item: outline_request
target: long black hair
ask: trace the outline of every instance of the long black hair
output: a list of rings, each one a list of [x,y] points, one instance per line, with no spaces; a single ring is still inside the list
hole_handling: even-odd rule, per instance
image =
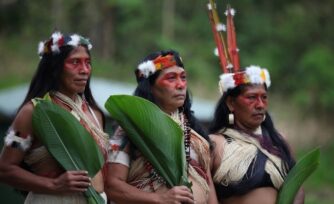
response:
[[[160,70],[154,73],[147,78],[144,77],[139,75],[136,70],[135,72],[137,79],[138,85],[134,91],[134,95],[137,96],[144,98],[154,103],[156,103],[155,99],[152,93],[152,86],[154,85],[157,78],[161,72]],[[188,120],[190,127],[197,132],[207,140],[209,141],[209,139],[206,131],[200,124],[196,118],[195,119],[194,113],[191,109],[192,102],[190,93],[189,92],[187,88],[186,94],[186,98],[183,106],[178,109],[183,112]],[[145,57],[139,64],[146,61],[151,60],[153,60],[159,56],[173,55],[176,62],[177,66],[184,68],[184,65],[180,56],[179,57],[179,53],[173,50],[168,50],[164,51],[160,51],[152,53]]]
[[[47,92],[52,91],[58,91],[61,81],[61,76],[63,72],[64,64],[65,60],[71,52],[75,47],[70,45],[60,46],[60,53],[51,53],[53,52],[43,54],[39,63],[36,71],[32,79],[27,93],[23,102],[20,106],[18,110],[19,110],[28,102],[32,99],[36,97],[43,97]],[[103,121],[103,127],[105,127],[105,117],[102,111],[98,106],[92,94],[90,87],[90,76],[87,82],[87,84],[83,93],[78,93],[83,96],[90,106],[97,110],[101,113]],[[86,45],[81,45],[85,48],[90,57],[90,53]]]
[[[240,85],[232,89],[230,89],[222,95],[218,102],[215,110],[214,117],[213,121],[209,129],[209,132],[214,134],[223,129],[229,128],[233,128],[233,125],[229,124],[228,115],[231,113],[228,107],[226,102],[228,97],[235,98],[240,95],[247,85]],[[280,152],[282,159],[287,162],[288,168],[289,170],[294,166],[295,162],[292,156],[287,144],[283,138],[278,132],[274,126],[272,119],[268,112],[266,112],[266,116],[264,120],[261,125],[262,129],[267,131],[270,138],[274,146],[278,148]]]

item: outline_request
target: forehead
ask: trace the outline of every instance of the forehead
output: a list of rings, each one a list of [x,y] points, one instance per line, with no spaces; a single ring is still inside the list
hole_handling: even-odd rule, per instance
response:
[[[85,57],[90,57],[86,48],[82,46],[77,46],[79,47],[75,47],[70,53],[67,58]]]
[[[261,84],[251,84],[253,85],[249,85],[245,86],[243,90],[242,89],[242,94],[263,94],[267,93],[265,86]]]
[[[159,75],[159,76],[163,76],[170,73],[182,74],[186,72],[185,71],[183,68],[176,65],[174,65],[174,66],[163,69],[162,70]]]

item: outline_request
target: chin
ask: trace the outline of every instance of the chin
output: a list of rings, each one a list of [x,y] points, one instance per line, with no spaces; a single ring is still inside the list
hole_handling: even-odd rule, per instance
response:
[[[262,123],[263,122],[259,123],[253,124],[254,129],[256,129],[260,127]]]
[[[176,106],[178,108],[182,107],[184,104],[184,102],[179,102],[181,103],[177,103]]]
[[[77,93],[83,93],[85,91],[85,87],[81,87],[77,88]]]

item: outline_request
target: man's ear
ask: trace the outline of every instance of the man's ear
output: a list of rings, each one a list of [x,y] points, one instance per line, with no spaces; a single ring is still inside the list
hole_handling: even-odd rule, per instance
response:
[[[228,108],[230,111],[230,112],[234,112],[234,101],[232,97],[228,96],[226,100],[226,104]]]

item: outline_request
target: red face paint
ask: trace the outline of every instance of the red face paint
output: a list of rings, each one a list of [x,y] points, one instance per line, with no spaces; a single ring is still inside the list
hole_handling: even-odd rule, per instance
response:
[[[253,85],[245,87],[241,94],[232,101],[232,112],[234,113],[236,122],[241,128],[245,128],[250,130],[254,130],[260,126],[264,119],[268,104],[268,100],[267,93],[263,85]]]
[[[87,52],[85,48],[81,46],[79,46],[73,50],[65,60],[64,64],[64,68],[63,72],[61,76],[61,81],[59,89],[59,91],[66,95],[70,97],[76,94],[84,92],[86,85],[91,73],[91,70],[90,57]]]
[[[187,84],[186,75],[184,71],[180,71],[182,72],[169,72],[164,74],[156,80],[156,84],[163,87],[164,86],[167,88],[186,88]]]
[[[90,57],[87,53],[83,52],[76,52],[68,57],[65,61],[64,65],[64,69],[73,70],[73,71],[77,71],[80,73],[85,73],[90,74],[91,72],[91,64]]]
[[[152,92],[156,101],[160,107],[166,112],[170,113],[174,111],[179,107],[183,106],[186,96],[187,83],[186,76],[184,69],[176,66],[172,66],[161,71],[154,84],[152,88]]]

